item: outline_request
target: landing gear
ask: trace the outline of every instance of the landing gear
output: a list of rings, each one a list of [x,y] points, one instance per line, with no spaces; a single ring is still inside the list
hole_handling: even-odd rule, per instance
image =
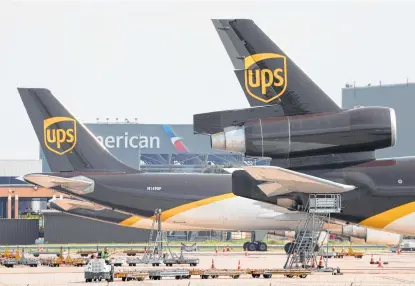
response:
[[[248,246],[250,243],[251,242],[246,242],[243,244],[243,248],[244,250],[248,250]]]
[[[290,250],[291,251],[291,253],[294,248],[294,243],[292,242],[287,243],[284,247],[284,250],[286,254],[289,254]]]
[[[267,244],[263,242],[259,242],[259,244],[257,246],[257,250],[260,251],[267,251]]]
[[[287,243],[284,247],[284,250],[286,254],[293,254],[291,253],[289,253],[291,249],[291,252],[292,252],[294,248],[295,242],[291,242]],[[315,246],[315,250],[313,251],[318,252],[320,248],[320,246],[316,244]]]
[[[243,246],[243,249],[249,251],[267,251],[267,244],[263,242],[257,241],[253,241],[255,242],[245,242]]]

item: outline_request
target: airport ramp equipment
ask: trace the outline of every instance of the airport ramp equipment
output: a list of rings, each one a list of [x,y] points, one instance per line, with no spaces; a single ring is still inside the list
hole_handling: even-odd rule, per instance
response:
[[[38,259],[32,258],[27,258],[23,256],[17,262],[17,264],[21,265],[25,265],[31,267],[38,267],[40,265],[40,261]]]
[[[8,268],[12,268],[19,263],[17,261],[15,258],[7,258],[3,260],[2,261],[2,265]]]
[[[199,251],[198,247],[197,247],[196,243],[194,243],[191,245],[186,245],[185,243],[181,242],[181,250],[187,252],[195,252]]]
[[[88,282],[105,280],[108,282],[110,282],[114,281],[114,266],[112,265],[108,265],[106,264],[104,259],[93,259],[89,261],[89,263],[85,266],[84,273],[85,281]]]
[[[299,268],[312,267],[311,262],[312,260],[317,261],[315,253],[319,246],[324,225],[327,220],[330,221],[330,213],[341,213],[341,194],[310,194],[305,210],[307,214],[306,218],[300,222],[296,230],[296,238],[295,242],[291,244],[288,254],[284,269],[294,269]],[[326,269],[327,267],[327,258],[326,260]]]
[[[305,278],[309,275],[311,274],[311,270],[303,268],[301,269],[248,269],[244,270],[244,273],[252,275],[253,278],[258,278],[262,275],[264,279],[269,279],[274,275],[282,275],[289,278],[297,277],[301,278]]]
[[[147,277],[148,277],[148,271],[136,270],[133,271],[129,270],[119,270],[121,271],[117,271],[114,275],[115,278],[121,278],[123,282],[124,281],[129,281],[133,280],[142,281]]]
[[[199,263],[198,259],[191,258],[187,258],[183,257],[183,245],[182,248],[181,255],[179,256],[171,251],[167,237],[166,233],[162,230],[161,209],[156,209],[154,215],[148,243],[146,250],[141,260],[137,260],[137,263],[132,262],[133,260],[131,259],[127,261],[128,265],[133,264],[133,266],[140,263],[147,264],[152,264],[152,266],[159,266],[163,263],[166,265],[172,266],[174,264],[188,264],[191,266],[195,266]],[[154,234],[156,234],[153,240]]]
[[[111,262],[111,264],[114,264],[112,265],[120,267],[124,264],[125,260],[121,258],[113,258]]]
[[[149,278],[152,280],[160,280],[164,277],[176,277],[174,278],[178,280],[181,279],[190,279],[190,275],[189,270],[183,269],[160,269],[158,270],[150,270],[149,273]]]
[[[173,264],[188,264],[191,266],[197,266],[199,263],[199,259],[197,258],[187,258],[183,256],[183,251],[182,251],[180,256],[178,256],[174,254],[169,256],[170,255],[166,255],[164,259],[163,258],[163,263],[167,266],[173,266]]]
[[[130,266],[136,266],[138,264],[148,264],[148,262],[144,261],[137,257],[131,257],[133,258],[128,258],[126,259],[126,263]]]
[[[221,277],[219,276],[230,277],[234,279],[238,279],[241,275],[245,274],[245,271],[241,270],[225,269],[193,269],[189,271],[190,275],[199,275],[201,279],[209,279],[209,277],[215,279]]]

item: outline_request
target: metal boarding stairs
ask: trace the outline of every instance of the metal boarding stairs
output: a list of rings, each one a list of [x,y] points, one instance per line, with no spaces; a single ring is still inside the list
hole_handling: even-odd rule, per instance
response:
[[[289,250],[286,262],[284,266],[285,269],[306,268],[311,267],[310,263],[312,259],[317,263],[315,253],[317,246],[319,246],[320,237],[323,231],[325,222],[330,220],[330,213],[339,213],[341,210],[341,194],[310,194],[309,198],[304,210],[306,211],[306,219],[300,221],[295,233],[296,240],[291,246]]]
[[[142,259],[142,262],[147,263],[154,263],[158,264],[162,262],[165,257],[168,253],[173,258],[177,258],[177,255],[171,251],[168,241],[166,233],[162,230],[161,209],[156,209],[154,214],[154,218],[152,223],[152,227],[150,233],[149,239],[146,250]],[[157,231],[155,240],[153,237],[156,228],[157,223]],[[163,242],[167,246],[163,247]],[[168,248],[166,253],[165,248]]]

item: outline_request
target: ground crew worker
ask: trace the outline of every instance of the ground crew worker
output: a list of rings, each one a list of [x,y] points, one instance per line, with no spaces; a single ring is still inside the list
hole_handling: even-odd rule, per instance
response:
[[[104,251],[102,255],[102,259],[104,259],[106,264],[109,265],[110,263],[110,258],[109,253],[107,248],[105,246]]]

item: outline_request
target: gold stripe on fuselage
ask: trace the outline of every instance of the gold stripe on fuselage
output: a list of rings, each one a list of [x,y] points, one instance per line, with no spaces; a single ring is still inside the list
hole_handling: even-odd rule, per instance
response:
[[[398,219],[403,217],[411,213],[415,212],[415,202],[411,202],[411,203],[404,204],[386,211],[366,219],[361,222],[360,225],[373,228],[381,229],[385,228],[385,227]]]
[[[131,226],[138,222],[138,221],[142,219],[141,217],[136,216],[132,216],[120,222],[119,224],[123,226]]]
[[[162,211],[161,216],[161,220],[164,221],[174,216],[189,210],[196,208],[213,203],[219,201],[235,197],[234,193],[228,193],[226,194],[220,195],[207,198],[189,203],[181,205],[165,211]],[[136,216],[132,216],[119,223],[120,225],[127,226],[132,226],[136,223],[143,218]],[[154,215],[148,219],[155,219]]]

